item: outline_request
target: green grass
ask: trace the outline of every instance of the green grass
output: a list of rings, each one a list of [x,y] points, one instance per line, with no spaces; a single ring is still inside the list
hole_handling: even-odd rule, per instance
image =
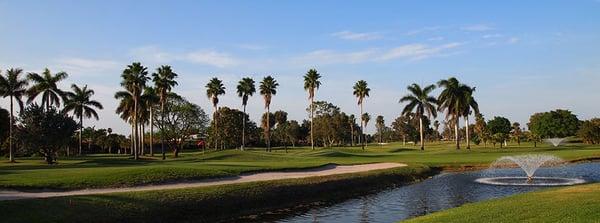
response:
[[[421,179],[433,174],[428,167],[419,165],[366,172],[299,179],[291,179],[263,182],[246,183],[195,188],[138,192],[131,192],[96,195],[61,197],[42,199],[17,200],[0,202],[0,210],[2,210],[2,222],[182,222],[211,222],[220,221],[235,222],[237,217],[261,212],[277,208],[294,207],[299,204],[310,204],[316,202],[330,202],[347,198],[399,183],[406,183]]]
[[[555,148],[544,145],[534,149],[529,143],[503,149],[487,147],[475,146],[470,150],[456,150],[451,143],[442,143],[428,144],[425,151],[421,151],[415,146],[410,145],[404,146],[400,143],[384,145],[371,145],[364,151],[358,147],[330,148],[321,148],[314,151],[306,147],[290,149],[286,154],[282,148],[269,153],[259,149],[245,151],[231,150],[205,153],[193,152],[182,153],[180,158],[170,158],[162,162],[158,157],[135,161],[126,156],[112,155],[95,155],[65,159],[59,159],[59,164],[48,166],[39,158],[18,159],[16,164],[4,162],[0,162],[0,188],[37,189],[68,189],[118,187],[169,182],[185,180],[193,180],[238,175],[245,172],[308,168],[334,163],[339,164],[351,164],[381,162],[397,162],[442,167],[480,166],[489,164],[500,156],[531,153],[553,154],[567,160],[573,160],[596,157],[600,157],[600,147],[575,144]]]
[[[521,194],[504,198],[490,200],[477,203],[463,205],[463,206],[419,217],[405,221],[409,223],[442,222],[534,222],[596,222],[600,221],[600,183],[551,189],[535,192]]]

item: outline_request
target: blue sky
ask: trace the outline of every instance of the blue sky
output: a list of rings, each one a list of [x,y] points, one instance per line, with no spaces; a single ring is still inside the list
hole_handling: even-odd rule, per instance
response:
[[[223,106],[240,107],[240,100],[234,92],[236,83],[242,77],[249,76],[259,79],[268,74],[272,75],[281,83],[279,92],[273,99],[272,110],[284,109],[294,119],[305,119],[306,96],[302,86],[302,75],[310,68],[316,68],[323,76],[323,84],[317,95],[318,100],[331,101],[348,113],[359,113],[351,87],[359,79],[367,80],[372,90],[371,97],[366,100],[366,111],[373,115],[384,115],[388,125],[400,113],[402,106],[398,101],[410,83],[430,84],[453,75],[466,83],[477,87],[476,97],[486,118],[500,115],[525,124],[532,113],[561,108],[573,110],[581,119],[598,117],[598,84],[600,80],[600,0],[565,1],[299,1],[30,1],[0,1],[0,69],[20,66],[28,72],[40,72],[45,66],[54,71],[67,71],[71,76],[62,86],[67,87],[72,83],[87,84],[96,91],[96,96],[106,107],[100,112],[101,122],[87,121],[97,127],[111,127],[122,134],[128,132],[127,126],[114,112],[117,103],[113,98],[114,92],[119,89],[120,73],[124,67],[134,61],[139,61],[153,70],[161,64],[170,64],[180,76],[176,91],[209,112],[211,108],[203,87],[211,77],[216,76],[226,81],[227,93],[221,100]],[[255,96],[250,100],[249,113],[256,120],[263,111],[262,98]],[[7,100],[2,100],[0,105],[6,108]],[[371,122],[369,131],[375,130]]]

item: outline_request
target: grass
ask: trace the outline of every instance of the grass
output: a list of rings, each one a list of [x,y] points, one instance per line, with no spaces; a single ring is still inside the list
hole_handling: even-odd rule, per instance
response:
[[[540,191],[521,194],[504,198],[490,200],[477,203],[463,205],[463,206],[419,217],[405,221],[409,223],[442,222],[598,222],[600,219],[600,183],[551,189]]]
[[[195,188],[155,191],[116,193],[111,194],[59,197],[40,199],[6,201],[0,202],[0,209],[3,213],[1,222],[182,222],[211,222],[220,221],[235,222],[237,217],[277,208],[293,207],[299,204],[310,204],[314,202],[329,202],[347,198],[372,191],[378,188],[389,186],[393,184],[410,182],[424,178],[432,174],[431,170],[427,166],[417,165],[413,165],[406,167],[396,168],[357,173],[298,179],[291,179],[263,182],[258,182]]]
[[[244,151],[232,150],[202,153],[198,152],[183,152],[179,158],[172,158],[162,161],[158,157],[135,161],[126,156],[112,155],[93,155],[59,160],[60,164],[48,166],[39,158],[18,159],[18,164],[0,162],[0,188],[35,189],[51,189],[62,190],[88,188],[119,187],[170,182],[185,180],[194,180],[237,175],[247,172],[310,168],[332,163],[341,164],[351,164],[381,162],[396,162],[427,165],[434,167],[456,167],[486,165],[492,162],[500,156],[533,153],[553,154],[567,160],[573,160],[600,157],[600,147],[575,144],[555,148],[547,146],[533,147],[529,144],[523,144],[519,147],[515,146],[501,149],[488,147],[475,146],[470,150],[456,150],[451,143],[440,143],[428,144],[425,151],[421,151],[415,146],[410,145],[404,146],[400,143],[393,143],[386,145],[371,145],[364,151],[358,147],[330,148],[321,148],[314,151],[306,147],[292,148],[286,154],[282,148],[269,153],[259,149]]]

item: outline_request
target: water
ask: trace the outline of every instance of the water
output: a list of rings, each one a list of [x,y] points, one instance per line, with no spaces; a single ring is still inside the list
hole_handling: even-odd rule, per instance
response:
[[[549,139],[545,139],[545,141],[553,145],[554,147],[558,147],[566,138],[547,138]]]
[[[358,197],[334,204],[323,204],[260,215],[254,220],[260,222],[375,222],[390,223],[462,205],[466,203],[474,202],[537,190],[546,187],[528,186],[502,186],[482,184],[473,181],[487,174],[485,171],[479,171],[456,173],[443,173],[419,183],[386,190],[373,194]],[[551,168],[541,168],[536,172],[536,176],[544,177],[556,176],[583,179],[589,182],[600,182],[600,163],[583,163]],[[510,169],[496,169],[506,176],[524,176],[523,170],[516,168]]]

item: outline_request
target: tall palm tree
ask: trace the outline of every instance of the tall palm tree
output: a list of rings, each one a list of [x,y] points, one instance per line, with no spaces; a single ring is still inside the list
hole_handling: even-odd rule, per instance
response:
[[[23,72],[23,70],[19,68],[12,68],[7,70],[5,76],[0,75],[0,95],[3,97],[10,97],[10,105],[9,138],[9,158],[10,162],[14,162],[14,156],[12,143],[13,133],[14,110],[13,105],[15,99],[21,111],[23,110],[23,103],[22,98],[26,93],[26,89],[29,82],[24,78],[19,77]]]
[[[361,119],[364,124],[364,128],[366,129],[369,121],[371,120],[371,117],[369,113],[363,113],[361,117]],[[364,143],[365,147],[367,146],[367,140],[366,135],[363,130]],[[363,148],[364,150],[364,147]]]
[[[475,87],[471,87],[473,88],[467,86],[469,89],[464,92],[465,95],[464,95],[466,102],[464,105],[464,109],[463,114],[465,121],[465,132],[467,147],[467,149],[470,149],[470,144],[469,125],[469,115],[471,115],[472,111],[476,114],[479,114],[479,109],[478,104],[475,99],[474,100],[473,94],[475,90]]]
[[[135,126],[133,122],[134,106],[134,102],[132,94],[128,91],[119,91],[115,93],[115,99],[119,99],[119,105],[117,106],[116,113],[119,114],[121,119],[122,119],[131,125],[131,136],[130,138],[131,144],[130,152],[133,156],[134,148],[136,144],[134,136],[134,130]]]
[[[429,95],[435,88],[435,85],[429,85],[424,88],[415,83],[407,87],[409,94],[403,97],[398,101],[401,103],[409,102],[404,108],[401,115],[407,115],[414,111],[415,116],[419,119],[420,141],[421,146],[421,150],[424,150],[424,138],[423,119],[423,115],[427,114],[430,119],[433,115],[434,119],[437,115],[435,106],[437,102],[436,98]]]
[[[66,96],[65,92],[58,88],[57,84],[68,77],[68,74],[64,72],[60,72],[53,75],[50,70],[46,68],[41,75],[36,73],[28,73],[27,77],[33,85],[31,87],[27,92],[28,98],[27,103],[31,103],[40,93],[42,96],[41,103],[42,107],[47,110],[53,105],[60,106],[60,101],[66,99],[65,96]]]
[[[363,114],[363,104],[365,97],[369,97],[370,89],[368,86],[367,82],[363,80],[359,80],[361,81],[356,82],[353,88],[353,95],[357,97],[358,101],[358,104],[360,108],[360,113],[362,117]],[[361,132],[364,131],[364,123],[362,119],[361,120]],[[359,144],[361,144],[362,133],[359,136]],[[364,144],[362,144],[363,148],[364,150]]]
[[[143,120],[147,121],[147,122],[150,127],[150,140],[149,144],[150,154],[152,156],[154,156],[153,146],[154,140],[153,142],[154,110],[154,105],[158,104],[160,99],[155,88],[151,87],[145,87],[144,92],[141,97],[141,100],[143,104],[143,110],[148,112],[147,113],[148,117],[147,117]],[[144,125],[143,123],[142,128]],[[146,113],[145,111],[144,114]]]
[[[270,108],[271,100],[273,95],[276,95],[276,90],[279,85],[276,80],[272,77],[270,76],[266,76],[260,83],[259,89],[260,91],[259,93],[263,96],[266,110],[267,110],[266,114],[270,114]],[[267,148],[266,150],[270,152],[271,151],[270,142],[270,127],[269,122],[270,124],[269,116],[271,115],[267,115],[267,120],[266,139]]]
[[[321,84],[320,80],[318,79],[322,77],[321,76],[317,71],[316,69],[311,69],[305,74],[304,79],[304,89],[308,92],[310,103],[310,119],[311,128],[310,132],[311,136],[311,147],[313,151],[314,149],[314,138],[313,129],[314,107],[314,101],[316,89],[317,91]]]
[[[221,95],[225,94],[225,87],[222,82],[222,81],[215,77],[216,78],[212,78],[206,86],[206,92],[207,96],[211,101],[213,105],[214,110],[213,114],[214,126],[215,126],[214,131],[213,129],[215,139],[214,140],[214,144],[215,150],[217,149],[218,139],[217,135],[218,131],[218,125],[217,114],[218,108],[217,108],[219,100],[218,97]]]
[[[354,126],[356,121],[355,114],[354,116],[353,114],[349,116],[349,121],[351,132],[351,146],[355,145],[354,144]]]
[[[66,98],[64,110],[66,112],[72,112],[75,117],[79,118],[80,131],[79,132],[79,155],[82,155],[82,140],[83,122],[83,118],[89,118],[93,117],[97,120],[99,119],[98,115],[95,109],[104,109],[100,102],[91,99],[95,92],[91,89],[88,89],[86,85],[82,88],[74,84],[71,86],[72,92],[66,92]]]
[[[246,113],[246,108],[249,97],[251,97],[256,91],[255,85],[255,81],[251,78],[250,77],[246,77],[239,81],[237,86],[237,90],[238,96],[242,98],[243,114],[244,112],[242,125],[243,125],[241,150],[244,150],[245,145],[245,141]]]
[[[138,129],[139,123],[138,116],[140,103],[140,99],[142,92],[146,85],[146,82],[149,80],[147,68],[143,66],[139,62],[135,62],[125,68],[123,71],[121,76],[123,80],[122,79],[121,85],[130,93],[133,98],[134,105],[133,114],[134,137],[139,144],[138,133]],[[139,148],[137,144],[134,144],[134,159],[138,159]]]
[[[166,103],[168,94],[172,89],[172,88],[178,84],[175,79],[178,75],[174,73],[170,66],[164,65],[159,67],[156,72],[152,74],[153,78],[154,86],[158,94],[161,110],[161,123],[164,123],[164,107]],[[164,139],[163,134],[160,135],[161,145],[162,159],[164,160],[166,158],[165,149]]]
[[[456,149],[460,149],[459,135],[458,132],[459,119],[463,114],[465,110],[464,108],[467,103],[465,95],[469,92],[471,88],[461,83],[456,79],[456,78],[452,77],[446,80],[441,80],[438,82],[438,86],[443,89],[437,99],[438,103],[438,111],[445,111],[446,119],[450,121],[454,124],[454,129],[456,145]]]
[[[376,125],[379,136],[379,143],[382,143],[382,139],[383,129],[385,126],[385,121],[383,116],[382,115],[378,115],[376,118]]]

